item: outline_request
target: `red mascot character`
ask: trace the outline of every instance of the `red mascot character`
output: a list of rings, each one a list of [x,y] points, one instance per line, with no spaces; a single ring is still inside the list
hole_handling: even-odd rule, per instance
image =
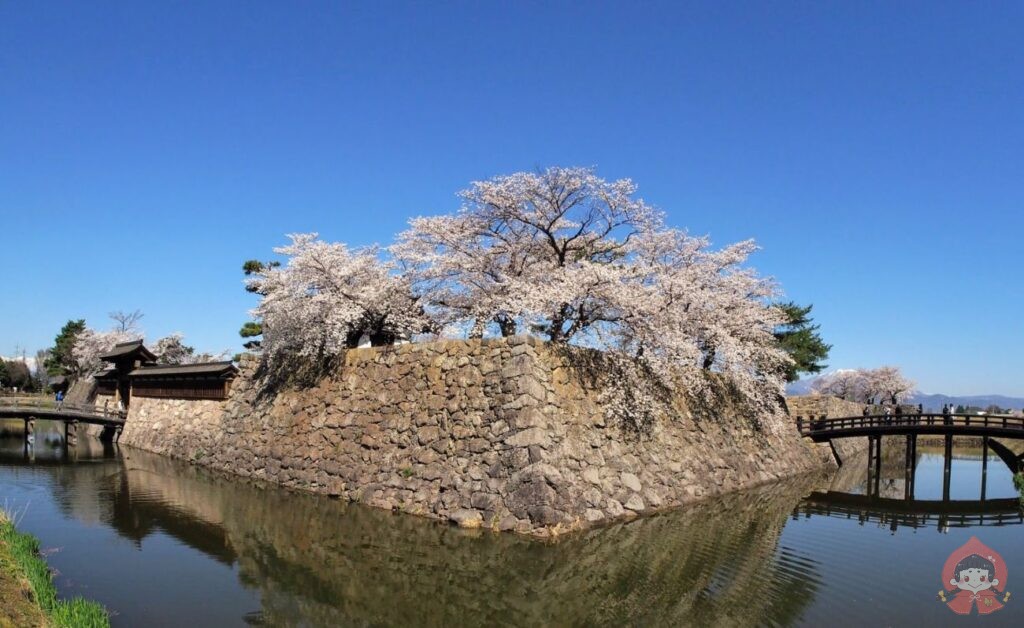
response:
[[[942,574],[945,591],[939,592],[939,599],[946,603],[953,612],[962,615],[969,615],[975,607],[979,615],[986,615],[1001,609],[1011,596],[1006,590],[1007,568],[1000,555],[983,544],[974,536],[969,541],[950,555],[943,568]]]

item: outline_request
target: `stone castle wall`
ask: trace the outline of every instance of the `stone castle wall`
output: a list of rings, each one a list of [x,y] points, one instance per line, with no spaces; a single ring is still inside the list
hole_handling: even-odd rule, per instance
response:
[[[716,418],[698,418],[683,408],[672,419],[656,423],[648,434],[642,436],[608,419],[593,380],[558,352],[531,337],[438,342],[348,351],[339,370],[313,387],[265,393],[255,381],[255,360],[246,360],[226,402],[133,398],[121,443],[280,485],[339,496],[383,508],[454,521],[461,525],[549,534],[636,515],[792,475],[832,462],[831,453],[803,441],[785,418],[754,422],[726,411]]]
[[[786,403],[790,417],[795,422],[797,417],[802,417],[806,423],[811,416],[816,417],[826,416],[834,418],[856,416],[862,415],[865,405],[828,395],[803,395],[799,396],[786,397]],[[868,449],[868,440],[865,436],[858,438],[843,438],[835,439],[830,443],[822,443],[817,446],[823,451],[832,451],[840,464],[847,460],[852,460]]]
[[[819,417],[823,415],[834,418],[839,417],[860,416],[863,412],[865,405],[860,403],[845,400],[837,397],[826,395],[800,395],[786,398],[789,414],[794,418],[801,415],[806,421],[809,416]]]

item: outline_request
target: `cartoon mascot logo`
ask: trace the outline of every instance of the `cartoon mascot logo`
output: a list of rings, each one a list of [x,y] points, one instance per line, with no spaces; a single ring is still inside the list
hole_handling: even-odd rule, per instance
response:
[[[986,615],[1001,609],[1010,598],[1010,593],[1006,591],[1006,583],[1008,575],[1007,567],[1000,555],[980,542],[976,537],[971,537],[967,543],[953,552],[946,561],[942,571],[942,579],[945,590],[939,592],[938,598],[954,612],[961,615],[969,615],[975,607],[979,615]]]

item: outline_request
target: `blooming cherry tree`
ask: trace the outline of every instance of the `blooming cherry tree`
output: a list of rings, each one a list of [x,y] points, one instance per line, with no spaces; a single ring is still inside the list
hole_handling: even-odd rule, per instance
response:
[[[905,401],[914,390],[916,383],[903,376],[899,368],[894,366],[883,366],[866,372],[867,388],[872,397],[884,400],[894,405]]]
[[[630,241],[641,231],[660,224],[660,214],[635,196],[636,186],[627,179],[607,183],[585,168],[551,168],[539,173],[519,173],[474,183],[460,194],[464,205],[456,215],[414,219],[392,251],[407,270],[415,287],[444,321],[469,320],[472,335],[480,336],[488,325],[497,324],[504,335],[515,333],[519,324],[556,342],[565,342],[611,315],[598,295],[616,280],[613,263],[629,255]]]
[[[885,366],[874,369],[845,369],[817,378],[811,386],[816,393],[831,395],[852,401],[868,404],[879,402],[886,402],[894,405],[906,400],[914,390],[916,384],[904,376],[898,367]]]
[[[712,250],[709,240],[664,227],[662,214],[638,198],[631,180],[605,181],[586,168],[551,168],[475,182],[460,194],[462,206],[456,214],[416,218],[383,257],[376,248],[350,250],[343,244],[321,242],[314,234],[293,235],[291,244],[275,250],[288,258],[283,267],[261,266],[250,276],[249,289],[262,297],[254,313],[263,332],[263,348],[270,361],[291,354],[322,364],[324,360],[367,339],[374,344],[386,344],[433,328],[452,335],[535,333],[554,343],[601,348],[660,381],[658,387],[696,394],[706,392],[709,371],[727,377],[731,385],[761,410],[775,411],[788,358],[772,332],[786,317],[770,303],[779,294],[776,284],[745,265],[756,247],[751,240]],[[634,393],[621,398],[623,408],[649,405]]]
[[[80,377],[86,377],[94,375],[103,370],[106,365],[100,358],[102,354],[110,353],[117,344],[140,339],[141,334],[137,331],[116,329],[105,332],[100,332],[87,328],[77,335],[72,351],[72,356],[75,366],[75,376]]]
[[[193,347],[185,345],[183,341],[184,337],[181,333],[176,332],[159,339],[149,348],[157,358],[158,364],[187,364],[193,361],[195,351]]]
[[[271,360],[291,354],[319,363],[357,345],[364,338],[374,345],[388,344],[430,329],[430,322],[410,290],[408,279],[394,272],[392,263],[382,261],[375,247],[351,250],[343,244],[322,242],[315,233],[290,235],[291,243],[274,251],[288,257],[288,263],[279,267],[266,267],[248,280],[257,286],[262,299],[253,313],[263,323],[262,349]]]
[[[157,358],[157,363],[168,365],[176,364],[183,365],[225,360],[229,358],[230,352],[226,350],[219,353],[204,352],[196,353],[194,347],[185,344],[183,334],[175,332],[154,342],[150,349]]]

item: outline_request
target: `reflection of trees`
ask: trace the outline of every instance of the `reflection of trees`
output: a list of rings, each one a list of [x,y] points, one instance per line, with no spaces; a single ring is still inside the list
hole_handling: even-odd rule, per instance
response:
[[[777,544],[788,515],[819,478],[804,479],[726,497],[678,511],[583,533],[551,545],[508,535],[469,532],[409,516],[392,514],[310,495],[291,494],[278,489],[264,490],[162,457],[129,450],[123,462],[83,465],[57,479],[65,496],[82,492],[78,483],[95,484],[84,491],[102,503],[103,518],[127,538],[140,541],[157,528],[223,562],[237,562],[241,582],[261,592],[262,618],[268,625],[438,624],[571,624],[746,625],[793,622],[813,599],[818,585],[814,560]],[[82,504],[66,504],[76,511]]]

